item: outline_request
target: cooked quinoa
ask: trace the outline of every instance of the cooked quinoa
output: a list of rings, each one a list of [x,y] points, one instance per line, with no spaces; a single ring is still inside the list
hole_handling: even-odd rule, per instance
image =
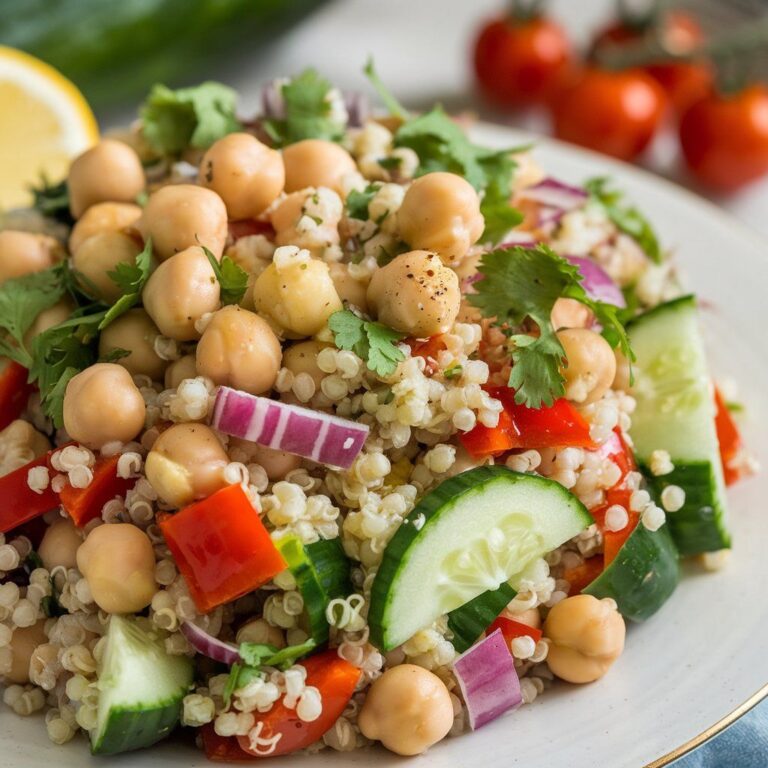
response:
[[[184,150],[166,151],[155,113],[75,159],[67,186],[74,223],[64,241],[26,232],[0,232],[0,277],[15,276],[70,264],[68,293],[43,307],[52,319],[28,326],[54,349],[41,365],[51,365],[63,338],[50,334],[76,307],[128,304],[90,335],[71,325],[85,352],[56,391],[43,379],[0,433],[0,474],[22,471],[29,497],[62,499],[38,517],[43,525],[10,526],[0,542],[0,672],[6,684],[2,699],[19,716],[44,711],[47,736],[58,745],[99,728],[100,679],[113,615],[125,615],[168,656],[190,659],[195,672],[179,703],[180,724],[259,754],[282,753],[287,740],[268,718],[281,708],[303,727],[323,721],[325,730],[296,748],[348,751],[378,740],[400,754],[416,754],[444,737],[460,736],[475,720],[458,675],[459,643],[444,613],[392,649],[376,645],[368,619],[376,577],[395,534],[405,525],[418,536],[430,526],[420,502],[460,474],[485,466],[554,481],[594,516],[575,536],[523,563],[499,620],[516,631],[505,639],[523,706],[544,693],[556,677],[582,683],[601,675],[622,652],[624,624],[613,596],[579,597],[581,610],[603,612],[607,649],[599,675],[571,669],[593,658],[578,636],[567,641],[586,655],[567,664],[559,658],[574,623],[565,620],[567,604],[600,573],[608,544],[640,525],[649,536],[686,507],[686,489],[675,483],[675,460],[662,446],[652,452],[647,470],[631,460],[633,414],[638,406],[625,353],[606,344],[592,306],[561,295],[550,320],[565,350],[554,368],[556,397],[533,403],[532,413],[557,400],[583,428],[581,439],[479,450],[472,436],[500,434],[512,404],[503,396],[525,344],[540,338],[530,315],[515,325],[482,312],[483,256],[511,237],[521,250],[566,265],[565,256],[588,260],[631,299],[638,312],[682,295],[669,255],[658,259],[590,193],[548,218],[548,206],[530,194],[549,177],[530,154],[503,155],[509,204],[526,216],[489,240],[490,216],[480,205],[492,192],[433,162],[401,136],[405,116],[351,121],[338,90],[326,87],[314,125],[301,129],[292,116],[291,88],[300,87],[305,76],[270,86],[283,100],[258,120],[230,126],[200,144],[186,136]],[[338,540],[349,563],[348,588],[319,607],[327,626],[327,648],[357,675],[337,714],[327,723],[327,695],[296,653],[286,664],[255,662],[247,680],[205,656],[190,638],[189,625],[235,649],[291,649],[313,639],[303,585],[285,564],[263,581],[206,610],[165,526],[226,487],[242,488],[242,498],[276,552],[290,541],[300,547]],[[365,431],[364,444],[344,469],[315,459],[327,446],[320,437],[305,451],[282,451],[278,437],[256,442],[220,431],[218,404],[226,387],[244,397],[265,398]],[[408,714],[435,736],[408,741],[398,730],[397,701],[410,693],[388,673],[411,664],[444,707],[416,702]],[[72,505],[104,481],[112,492],[88,519],[73,519]],[[703,555],[707,569],[722,565],[726,546]],[[648,487],[647,474],[666,484],[658,494]],[[367,340],[344,343],[345,331]],[[747,466],[743,449],[731,465]],[[24,338],[33,355],[46,350]]]

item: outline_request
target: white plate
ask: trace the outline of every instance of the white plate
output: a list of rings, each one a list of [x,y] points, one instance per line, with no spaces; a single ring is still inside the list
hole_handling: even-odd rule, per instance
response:
[[[414,763],[423,768],[455,768],[467,766],[545,768],[638,768],[664,765],[729,722],[736,712],[756,702],[768,680],[768,613],[764,586],[768,581],[766,506],[768,474],[739,485],[730,493],[734,549],[728,569],[712,575],[687,566],[685,579],[663,609],[645,624],[630,627],[625,654],[604,679],[590,686],[557,688],[535,702],[473,734],[444,742]],[[537,156],[550,174],[577,183],[591,176],[609,174],[653,221],[665,244],[675,249],[689,287],[712,305],[706,317],[714,375],[738,378],[751,420],[745,432],[750,448],[766,463],[768,440],[761,397],[768,391],[768,361],[765,338],[768,327],[768,243],[712,205],[683,190],[637,169],[550,140],[538,140]],[[65,768],[104,765],[108,759],[88,757],[84,739],[59,748],[49,744],[39,718],[19,719],[4,708],[0,716],[0,767],[37,768],[50,764]],[[119,758],[121,768],[196,767],[210,765],[203,756],[182,745],[171,744]],[[335,765],[404,766],[403,760],[377,750],[342,755],[330,751],[295,761],[304,768]],[[475,130],[476,141],[501,147],[513,146],[530,138],[501,127],[486,125]],[[278,758],[268,765],[295,764]]]

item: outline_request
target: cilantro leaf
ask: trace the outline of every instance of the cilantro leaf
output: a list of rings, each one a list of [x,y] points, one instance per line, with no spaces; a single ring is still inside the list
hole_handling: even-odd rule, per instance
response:
[[[220,299],[222,305],[238,304],[246,292],[248,280],[248,275],[236,262],[225,254],[220,263],[211,251],[202,245],[204,251],[220,285]]]
[[[483,255],[479,268],[482,278],[473,285],[477,292],[468,296],[470,303],[479,308],[484,316],[495,319],[496,324],[507,330],[521,327],[530,319],[538,328],[538,335],[519,333],[510,335],[513,364],[508,385],[516,390],[515,401],[536,409],[550,404],[565,393],[563,376],[560,371],[566,361],[564,350],[549,319],[555,302],[560,297],[575,299],[589,307],[603,328],[603,335],[612,347],[619,346],[628,359],[634,359],[626,332],[620,320],[618,307],[590,298],[582,285],[582,276],[577,267],[543,244],[533,248],[517,247],[492,251]]]
[[[124,263],[119,263],[114,270],[108,273],[109,278],[123,291],[122,295],[106,312],[97,330],[102,330],[123,314],[140,302],[142,291],[150,275],[152,263],[152,246],[151,239],[148,239],[143,250],[137,256],[134,264]]]
[[[347,197],[345,202],[347,213],[350,218],[366,221],[369,217],[369,205],[372,200],[378,191],[378,186],[374,184],[368,184],[363,191],[351,190]]]
[[[636,207],[621,204],[622,195],[620,191],[609,189],[610,180],[605,177],[597,177],[587,181],[585,187],[590,195],[591,202],[601,206],[618,229],[636,240],[641,248],[654,263],[660,264],[662,260],[661,248],[654,230],[647,218]]]
[[[45,216],[70,226],[75,223],[70,211],[68,186],[66,179],[56,184],[52,184],[43,174],[38,186],[32,185],[31,190],[33,197],[33,207]]]
[[[65,278],[66,264],[62,263],[47,270],[8,280],[0,285],[0,329],[5,331],[5,338],[0,338],[0,353],[9,357],[28,369],[33,361],[22,339],[40,313],[56,304],[66,293],[66,282]]]
[[[332,313],[327,324],[334,335],[334,342],[338,348],[355,352],[361,359],[365,360],[368,368],[383,377],[391,375],[396,369],[399,362],[405,359],[403,352],[396,346],[396,342],[404,338],[405,334],[400,333],[378,322],[366,321],[356,315],[351,311],[346,309]]]
[[[333,86],[314,69],[309,68],[280,88],[284,104],[285,116],[281,119],[268,119],[263,122],[264,129],[277,146],[283,146],[310,138],[338,141],[343,135],[345,125],[334,116],[330,96]]]
[[[400,118],[406,120],[410,118],[408,111],[403,107],[382,81],[375,69],[372,56],[367,62],[364,68],[364,73],[386,107],[392,115]]]
[[[219,83],[209,81],[194,87],[172,90],[161,84],[154,85],[140,111],[143,125],[143,133],[151,147],[161,154],[178,155],[189,147],[206,149],[217,140],[230,133],[240,130],[242,126],[236,118],[236,95],[235,91]]]

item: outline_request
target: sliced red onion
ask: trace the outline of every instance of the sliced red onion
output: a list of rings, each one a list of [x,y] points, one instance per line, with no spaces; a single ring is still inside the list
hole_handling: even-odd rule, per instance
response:
[[[565,255],[566,259],[579,268],[583,279],[582,284],[590,298],[622,308],[626,308],[626,300],[621,290],[607,273],[598,264],[586,257]]]
[[[588,192],[580,187],[571,186],[549,177],[536,184],[526,188],[519,193],[520,198],[538,203],[540,207],[538,213],[538,223],[540,227],[557,223],[565,213],[580,208],[588,199]]]
[[[344,104],[348,115],[347,124],[350,127],[362,127],[371,115],[371,111],[370,102],[366,94],[355,91],[344,91],[343,96]]]
[[[225,433],[275,449],[295,454],[311,460],[336,467],[349,468],[361,450],[369,433],[369,426],[321,412],[256,396],[227,387],[221,386],[217,392],[212,421],[213,426]]]
[[[180,626],[181,631],[196,651],[214,660],[231,666],[233,664],[241,660],[237,647],[212,636],[193,623],[185,621]]]
[[[468,712],[470,727],[475,730],[495,719],[508,710],[516,708],[523,702],[519,679],[514,666],[514,660],[499,628],[464,653],[454,662],[454,672],[462,692]]]
[[[514,230],[508,233],[504,241],[497,247],[502,248],[510,248],[517,247],[532,248],[536,246],[538,242],[529,232]]]

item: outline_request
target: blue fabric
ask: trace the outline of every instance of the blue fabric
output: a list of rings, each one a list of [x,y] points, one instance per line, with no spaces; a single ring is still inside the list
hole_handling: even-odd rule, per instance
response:
[[[757,706],[720,734],[689,754],[674,762],[670,768],[766,768],[768,764],[768,699]]]

